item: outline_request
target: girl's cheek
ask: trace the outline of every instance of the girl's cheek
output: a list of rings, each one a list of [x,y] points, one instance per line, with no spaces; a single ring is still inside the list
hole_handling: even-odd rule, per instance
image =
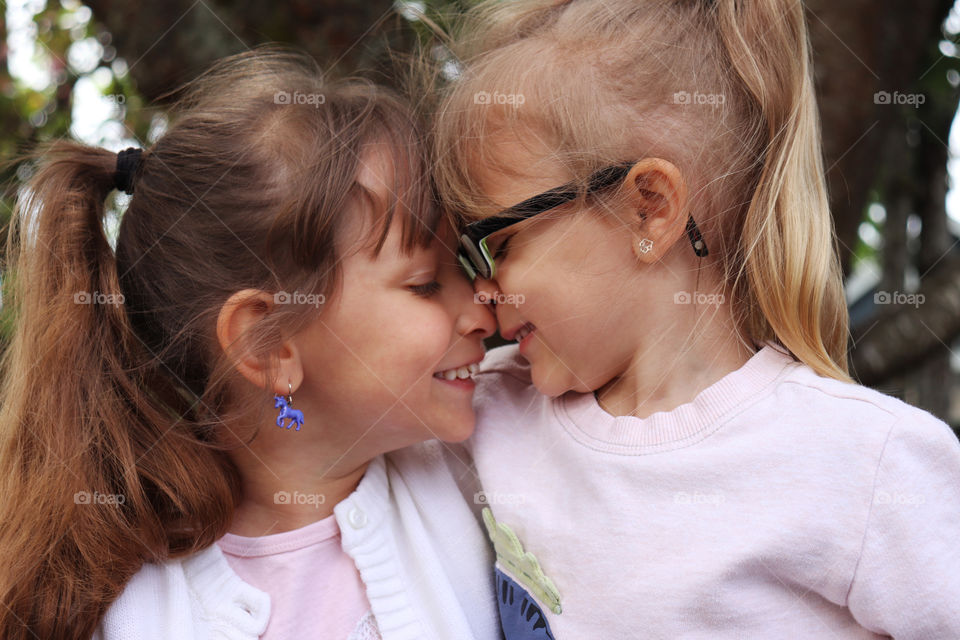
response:
[[[536,275],[550,269],[551,248],[547,247],[542,253],[538,253],[536,247],[538,240],[532,240],[515,248],[511,247],[510,252],[506,259],[497,265],[497,282],[503,291],[511,293],[521,293],[524,287],[536,279]]]
[[[428,355],[436,359],[436,352],[444,353],[452,339],[454,323],[450,315],[439,308],[428,314],[419,314],[412,322],[410,328],[414,331],[415,339],[420,345],[419,349],[424,356]]]

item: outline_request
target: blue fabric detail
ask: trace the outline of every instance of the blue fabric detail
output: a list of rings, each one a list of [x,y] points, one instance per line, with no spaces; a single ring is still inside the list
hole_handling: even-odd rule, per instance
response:
[[[555,640],[546,617],[533,596],[518,583],[499,568],[496,568],[496,578],[497,600],[501,624],[506,640]]]

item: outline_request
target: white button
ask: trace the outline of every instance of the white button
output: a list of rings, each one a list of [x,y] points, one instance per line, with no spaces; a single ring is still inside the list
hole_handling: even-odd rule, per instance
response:
[[[365,527],[368,521],[366,514],[362,510],[357,507],[353,507],[348,514],[348,521],[353,528],[358,529]]]

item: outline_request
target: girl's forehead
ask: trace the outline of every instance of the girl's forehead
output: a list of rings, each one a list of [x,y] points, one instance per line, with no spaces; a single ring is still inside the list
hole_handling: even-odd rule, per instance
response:
[[[384,142],[365,145],[358,159],[358,164],[356,180],[367,190],[385,199],[396,189],[397,159],[397,151],[388,144]]]
[[[398,231],[401,250],[407,251],[428,246],[433,240],[440,218],[440,212],[434,200],[429,172],[424,159],[423,149],[416,144],[406,146],[385,141],[367,143],[362,147],[357,158],[354,181],[356,188],[347,207],[350,211],[344,230],[345,244],[370,250],[375,257],[385,246],[393,231]]]
[[[415,272],[427,272],[435,269],[442,249],[436,239],[426,244],[409,247],[404,247],[402,222],[395,218],[387,229],[379,251],[375,251],[370,237],[381,234],[381,230],[368,223],[354,228],[349,238],[345,238],[345,246],[341,256],[346,279],[365,278],[375,281],[392,280],[408,276]]]
[[[568,173],[558,165],[552,166],[540,164],[541,170],[537,170],[533,165],[520,162],[517,167],[523,167],[523,171],[500,171],[491,167],[484,170],[477,183],[478,187],[485,199],[490,202],[490,211],[484,215],[494,215],[501,210],[515,205],[541,193],[559,186],[568,181]]]
[[[474,182],[487,197],[505,207],[511,205],[539,192],[555,187],[568,181],[572,177],[557,153],[557,147],[547,139],[545,134],[521,123],[510,125],[499,125],[495,123],[488,128],[483,137],[468,154],[472,159],[470,168]],[[492,198],[495,193],[501,197]]]

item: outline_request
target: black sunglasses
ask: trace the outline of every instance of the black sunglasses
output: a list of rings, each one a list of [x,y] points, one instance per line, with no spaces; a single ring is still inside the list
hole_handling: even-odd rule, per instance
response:
[[[528,219],[576,199],[582,192],[579,181],[573,181],[532,197],[501,211],[496,215],[467,225],[462,229],[458,259],[469,277],[474,280],[477,276],[486,279],[492,278],[495,273],[495,261],[486,243],[490,236],[512,225]],[[595,172],[587,180],[586,193],[595,193],[616,185],[627,176],[633,164],[619,164],[606,167]],[[708,250],[694,219],[689,215],[686,225],[686,231],[696,255],[701,258],[708,255]]]

